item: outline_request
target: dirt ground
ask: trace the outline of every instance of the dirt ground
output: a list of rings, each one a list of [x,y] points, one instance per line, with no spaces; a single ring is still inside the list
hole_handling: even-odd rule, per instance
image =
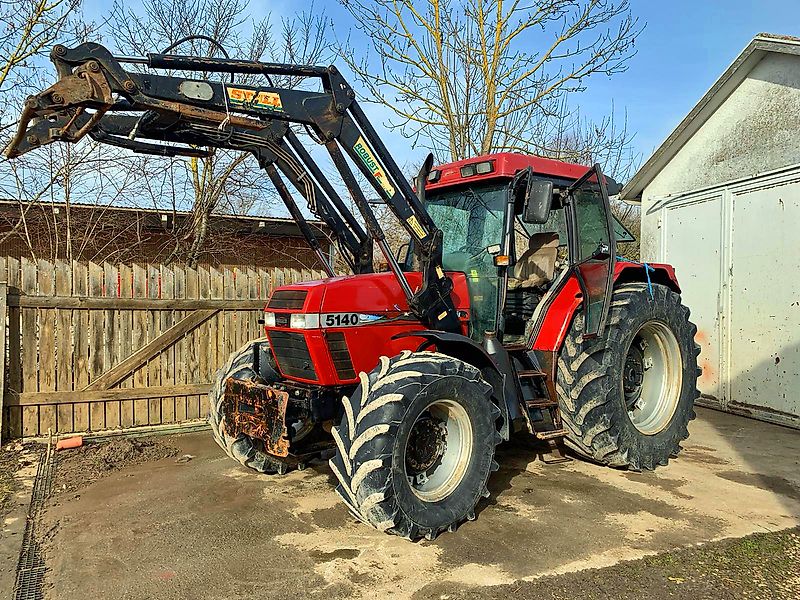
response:
[[[47,597],[194,598],[392,597],[413,598],[521,597],[554,598],[782,597],[777,583],[797,584],[797,531],[697,546],[718,540],[800,526],[800,432],[701,409],[680,458],[652,474],[625,473],[577,461],[557,466],[543,465],[532,448],[520,442],[503,447],[498,458],[502,468],[490,482],[491,497],[480,505],[479,518],[432,542],[412,543],[376,532],[353,520],[336,497],[328,465],[318,464],[283,477],[260,476],[234,464],[205,433],[153,439],[155,460],[102,471],[103,476],[75,492],[57,494],[46,514]],[[77,484],[82,462],[64,454],[63,466],[75,461],[69,481]]]
[[[172,457],[177,455],[179,451],[167,438],[144,439],[140,438],[119,438],[103,443],[87,444],[76,449],[59,453],[55,480],[53,489],[55,494],[72,494],[92,483],[115,472],[148,462]]]

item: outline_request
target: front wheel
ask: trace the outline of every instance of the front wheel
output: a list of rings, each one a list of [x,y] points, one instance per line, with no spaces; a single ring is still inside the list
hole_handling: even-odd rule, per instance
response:
[[[340,425],[331,430],[338,449],[330,465],[339,482],[337,491],[356,518],[380,530],[412,539],[423,537],[432,539],[443,530],[453,530],[462,520],[474,518],[476,505],[482,496],[488,496],[487,483],[490,472],[498,467],[494,460],[495,447],[500,441],[496,423],[501,414],[490,398],[492,389],[473,366],[448,356],[431,352],[404,353],[394,358],[381,357],[378,367],[368,375],[361,373],[359,385],[350,398],[343,398],[345,414]]]
[[[689,320],[689,309],[682,304],[679,295],[663,285],[624,284],[614,291],[604,337],[583,341],[583,314],[576,315],[558,359],[557,386],[563,424],[568,432],[566,443],[579,454],[599,463],[636,470],[652,470],[659,465],[664,465],[680,451],[680,442],[688,437],[687,424],[695,416],[693,405],[699,394],[697,388],[699,347],[694,342],[696,328]]]

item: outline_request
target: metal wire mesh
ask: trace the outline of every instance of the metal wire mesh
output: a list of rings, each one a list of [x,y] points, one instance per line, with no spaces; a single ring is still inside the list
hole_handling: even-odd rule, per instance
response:
[[[13,596],[14,600],[43,600],[43,581],[46,568],[43,558],[37,530],[40,524],[41,516],[45,503],[51,492],[55,471],[56,458],[52,443],[48,443],[47,447],[42,452],[34,481],[30,504],[27,515],[22,545],[18,562]]]

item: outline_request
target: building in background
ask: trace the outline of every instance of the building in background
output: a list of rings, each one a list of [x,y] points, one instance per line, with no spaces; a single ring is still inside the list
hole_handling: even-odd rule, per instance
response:
[[[181,262],[180,257],[172,255],[191,213],[73,203],[68,206],[62,203],[26,203],[13,200],[0,200],[0,257],[57,260],[73,259],[78,261],[148,263]],[[322,267],[293,220],[286,218],[242,216],[214,214],[210,219],[207,240],[202,249],[199,264],[209,266],[230,265],[296,269],[302,271],[320,271]],[[322,222],[309,221],[326,252],[330,253],[330,232]]]
[[[673,263],[687,304],[692,310],[692,319],[698,326],[697,342],[701,345],[700,363],[704,371],[699,384],[705,402],[714,407],[800,428],[800,136],[800,38],[762,34],[755,38],[623,189],[621,199],[642,202],[641,254],[644,261]]]

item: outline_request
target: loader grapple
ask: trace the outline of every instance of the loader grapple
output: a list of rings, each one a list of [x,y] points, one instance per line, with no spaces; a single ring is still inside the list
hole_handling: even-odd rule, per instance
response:
[[[225,427],[228,434],[234,437],[243,434],[263,441],[267,453],[279,457],[288,457],[290,442],[286,425],[286,413],[289,397],[288,393],[253,381],[228,378],[225,385],[224,402]]]

